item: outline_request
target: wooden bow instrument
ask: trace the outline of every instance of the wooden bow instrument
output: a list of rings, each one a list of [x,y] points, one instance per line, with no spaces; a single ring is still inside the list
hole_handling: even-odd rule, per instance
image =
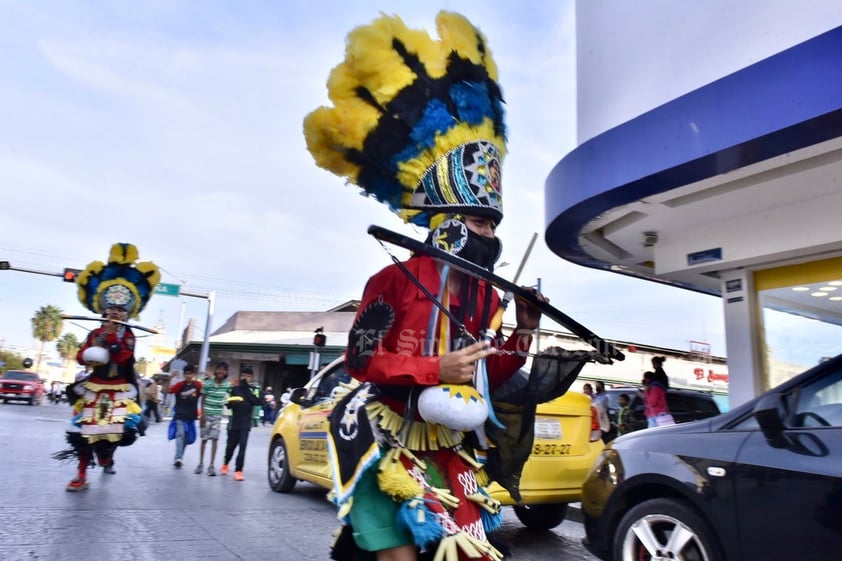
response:
[[[427,255],[439,261],[445,262],[460,272],[485,281],[507,293],[511,293],[516,297],[541,310],[544,315],[567,328],[607,358],[620,361],[624,360],[624,354],[615,347],[569,316],[549,304],[538,299],[535,294],[466,260],[437,248],[401,234],[376,225],[372,225],[368,228],[367,232],[381,242],[386,242],[419,253]]]
[[[116,324],[122,325],[138,330],[154,334],[158,334],[159,332],[153,328],[149,328],[127,322],[116,320],[112,320],[101,317],[93,317],[70,315],[66,315],[62,314],[61,318],[66,320],[85,321],[97,321],[102,323],[109,322]]]

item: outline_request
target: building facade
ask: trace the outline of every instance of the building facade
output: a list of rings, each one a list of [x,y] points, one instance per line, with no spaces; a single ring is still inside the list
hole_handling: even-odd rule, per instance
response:
[[[576,263],[722,297],[732,405],[738,404],[842,350],[842,244],[837,217],[842,200],[842,6],[838,2],[815,0],[798,7],[782,0],[711,1],[700,3],[631,0],[624,2],[576,2],[579,146],[557,164],[546,181],[546,240],[556,255]]]

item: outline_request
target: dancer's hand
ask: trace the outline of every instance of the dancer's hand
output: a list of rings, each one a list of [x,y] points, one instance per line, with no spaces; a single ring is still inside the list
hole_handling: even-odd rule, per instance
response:
[[[530,304],[524,300],[516,299],[516,320],[518,329],[529,330],[535,330],[538,326],[542,313],[540,309]],[[549,298],[538,292],[535,287],[522,287],[525,291],[533,293],[539,301],[545,303],[549,303]]]
[[[477,361],[490,355],[495,354],[496,350],[490,347],[490,343],[486,341],[481,341],[468,346],[459,350],[450,352],[440,357],[439,366],[439,379],[441,383],[456,384],[465,384],[471,382],[475,370]]]

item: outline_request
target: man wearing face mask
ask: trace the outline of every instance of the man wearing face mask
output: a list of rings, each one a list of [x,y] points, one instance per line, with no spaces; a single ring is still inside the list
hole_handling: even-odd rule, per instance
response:
[[[466,557],[494,561],[503,557],[486,536],[501,524],[500,505],[484,492],[489,479],[483,470],[485,424],[490,408],[473,382],[481,377],[493,389],[509,379],[524,363],[541,312],[518,300],[516,331],[505,341],[492,322],[501,300],[495,290],[484,281],[459,272],[426,255],[418,254],[382,269],[368,280],[348,341],[345,367],[363,384],[339,403],[332,414],[329,442],[336,500],[344,526],[333,548],[333,559],[415,561],[422,549],[449,561]],[[440,12],[436,20],[441,41],[406,27],[398,17],[385,16],[348,34],[346,60],[333,70],[328,85],[335,107],[320,107],[303,122],[307,145],[317,164],[358,186],[410,223],[429,230],[426,243],[491,271],[501,252],[494,230],[502,219],[501,163],[505,152],[504,114],[496,67],[482,33],[460,14]]]
[[[58,459],[78,459],[77,475],[66,486],[66,491],[79,491],[87,488],[86,471],[97,461],[106,474],[115,474],[114,453],[117,447],[131,445],[142,430],[138,388],[134,366],[135,335],[125,322],[130,318],[137,317],[148,301],[160,278],[159,268],[150,262],[137,262],[139,250],[132,244],[118,243],[112,245],[108,262],[93,261],[77,278],[79,300],[85,307],[103,317],[102,325],[89,333],[79,350],[76,360],[90,371],[86,377],[67,387],[67,395],[74,414],[66,437],[71,449],[53,455]]]

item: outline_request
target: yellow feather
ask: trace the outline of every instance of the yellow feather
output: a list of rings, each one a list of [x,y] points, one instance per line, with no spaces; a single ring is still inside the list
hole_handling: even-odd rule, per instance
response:
[[[106,265],[101,261],[96,260],[88,264],[87,266],[77,278],[77,283],[81,285],[82,284],[87,284],[88,280],[91,275],[95,275],[100,273]]]
[[[437,16],[436,21],[438,34],[442,41],[442,47],[447,49],[456,51],[463,57],[468,59],[473,63],[485,66],[491,78],[496,81],[498,80],[497,69],[490,52],[486,38],[468,19],[458,13],[442,11]],[[481,43],[484,47],[484,55],[478,48]]]
[[[346,62],[359,83],[368,89],[380,104],[384,105],[393,99],[396,94],[415,80],[416,76],[404,63],[403,59],[394,49],[392,43],[395,38],[400,40],[411,33],[399,17],[384,17],[375,20],[372,24],[358,27],[350,32],[347,39]]]
[[[388,130],[395,125],[389,120],[405,118],[403,110],[386,113],[385,109],[402,91],[424,92],[424,85],[419,81],[418,66],[410,61],[417,59],[432,80],[440,79],[448,73],[448,61],[453,52],[475,64],[483,65],[491,78],[496,80],[497,70],[487,46],[485,37],[464,16],[449,12],[440,12],[436,19],[438,38],[432,38],[425,29],[409,29],[400,17],[383,14],[371,23],[354,28],[346,37],[345,59],[332,69],[327,82],[328,96],[334,107],[319,107],[304,118],[304,133],[307,147],[318,166],[357,184],[362,170],[359,164],[347,161],[350,151],[362,151],[366,141],[376,129]],[[504,139],[495,134],[490,120],[477,128],[463,123],[447,133],[436,138],[434,146],[401,167],[394,177],[388,156],[379,164],[369,161],[363,163],[367,171],[372,167],[375,174],[388,175],[393,181],[374,185],[371,180],[363,187],[367,193],[391,201],[400,195],[402,207],[406,205],[424,173],[442,155],[456,146],[481,139],[493,142],[502,151],[505,146]],[[389,155],[389,150],[407,150],[406,139],[401,139],[382,152]],[[407,222],[420,211],[403,208],[397,212]],[[401,53],[396,43],[402,44],[406,54]]]
[[[112,245],[109,257],[109,262],[113,262],[125,264],[130,264],[137,260],[139,256],[137,248],[132,244],[121,244],[117,243]]]
[[[146,276],[151,288],[153,288],[159,284],[161,276],[159,268],[152,262],[147,261],[145,262],[136,263],[136,269],[145,274],[151,273],[153,274]]]
[[[342,141],[342,126],[346,125],[338,111],[324,107],[320,107],[305,118],[304,125],[304,131],[306,143],[318,166],[342,177],[346,177],[354,182],[359,171],[359,167],[345,159],[345,146]]]

